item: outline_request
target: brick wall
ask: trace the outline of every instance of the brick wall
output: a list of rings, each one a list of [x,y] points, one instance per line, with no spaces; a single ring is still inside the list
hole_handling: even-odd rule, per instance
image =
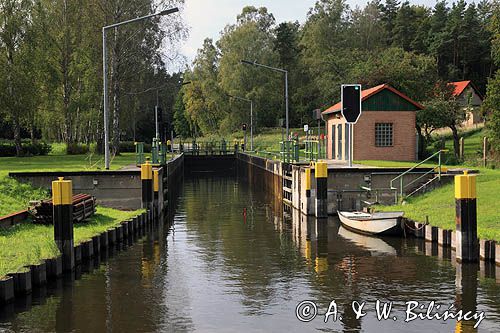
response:
[[[383,160],[406,161],[414,161],[416,153],[416,137],[415,133],[416,113],[407,111],[372,111],[368,112],[364,112],[354,128],[354,160]],[[393,146],[389,147],[375,147],[375,123],[393,123]],[[332,125],[342,124],[342,134],[343,138],[342,147],[342,160],[345,160],[345,123],[343,118],[338,119],[334,116],[328,119],[328,159],[337,159],[332,156]],[[338,143],[335,150],[338,155]],[[338,132],[335,136],[338,137]],[[334,141],[337,142],[337,137]]]

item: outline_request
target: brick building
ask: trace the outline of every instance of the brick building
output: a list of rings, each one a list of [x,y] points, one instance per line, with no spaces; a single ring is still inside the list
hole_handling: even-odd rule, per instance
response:
[[[362,115],[353,128],[353,160],[379,160],[412,161],[417,160],[416,115],[416,111],[424,109],[421,105],[387,84],[384,84],[362,91]],[[321,113],[327,124],[328,133],[327,154],[328,159],[347,161],[349,157],[349,128],[341,114],[341,103],[337,103]]]

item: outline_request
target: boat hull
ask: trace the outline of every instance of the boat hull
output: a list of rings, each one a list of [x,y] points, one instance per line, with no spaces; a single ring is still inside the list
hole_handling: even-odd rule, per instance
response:
[[[368,219],[360,220],[356,220],[347,217],[340,212],[339,211],[339,216],[342,226],[347,229],[359,233],[369,235],[403,235],[403,230],[400,217],[390,217],[385,219],[383,218],[375,220]]]

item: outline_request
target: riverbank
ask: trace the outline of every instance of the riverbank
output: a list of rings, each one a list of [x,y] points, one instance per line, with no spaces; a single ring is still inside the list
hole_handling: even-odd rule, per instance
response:
[[[26,209],[31,200],[47,199],[50,195],[47,190],[34,188],[28,184],[22,184],[6,175],[12,171],[66,171],[99,170],[105,169],[101,156],[91,158],[90,155],[50,155],[23,158],[9,157],[0,158],[0,216]],[[35,225],[28,222],[5,229],[0,229],[0,277],[10,273],[14,273],[24,269],[25,265],[37,264],[46,259],[55,257],[59,255],[59,251],[55,245],[52,226]],[[101,207],[97,207],[97,212],[89,221],[74,226],[75,245],[103,232],[141,213],[143,211],[127,212]],[[116,170],[135,162],[135,154],[126,153],[114,158],[110,169]]]
[[[428,219],[430,225],[446,229],[455,230],[455,208],[454,183],[451,183],[427,193],[412,198],[408,198],[404,204],[389,206],[376,206],[376,209],[382,211],[404,211],[407,218],[418,222],[423,223]],[[479,239],[500,241],[500,215],[498,205],[500,201],[500,170],[494,170],[483,168],[473,168],[479,170],[480,174],[477,177],[477,211],[478,235]]]
[[[24,223],[8,228],[0,229],[0,278],[9,273],[15,273],[25,270],[25,266],[39,264],[45,260],[57,257],[60,253],[54,241],[54,231],[53,226],[37,225],[30,223]],[[130,219],[144,212],[143,210],[137,211],[121,211],[113,209],[101,207],[97,207],[97,212],[88,221],[74,225],[74,242],[75,246],[118,225],[122,222]]]
[[[50,196],[48,191],[34,188],[29,185],[20,183],[12,179],[7,176],[9,172],[28,171],[35,171],[39,172],[48,171],[79,171],[104,170],[104,162],[101,156],[96,156],[92,158],[88,155],[50,155],[48,156],[22,157],[4,157],[0,158],[0,216],[26,209],[30,201],[44,199]],[[114,158],[111,165],[111,170],[116,170],[135,163],[135,154],[129,153],[125,153]]]

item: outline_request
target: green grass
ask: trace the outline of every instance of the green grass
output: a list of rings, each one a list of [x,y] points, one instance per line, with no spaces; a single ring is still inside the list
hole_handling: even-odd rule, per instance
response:
[[[144,212],[144,210],[132,211],[122,211],[114,209],[102,207],[97,207],[97,211],[95,215],[90,218],[87,222],[74,225],[74,230],[75,246],[85,241],[90,239],[94,236],[99,234],[117,225],[123,221],[130,219]]]
[[[452,183],[422,195],[408,199],[404,205],[384,206],[377,206],[376,209],[383,211],[404,211],[406,217],[416,221],[425,222],[428,215],[430,224],[441,228],[455,230],[455,211],[454,184]],[[477,179],[477,207],[478,235],[480,239],[486,239],[500,241],[500,212],[498,205],[500,202],[500,171],[482,168],[478,168],[480,172]]]
[[[0,278],[9,273],[21,272],[25,270],[24,266],[28,265],[39,264],[45,259],[53,258],[59,255],[59,251],[53,239],[53,226],[37,225],[27,223],[0,230]],[[74,230],[74,234],[75,246],[119,224],[124,221],[134,217],[143,211],[127,212],[107,208],[97,207],[97,213],[86,222],[75,225]]]
[[[104,170],[104,157],[101,155],[50,155],[46,156],[24,157],[0,157],[0,176],[4,176],[8,174],[8,172],[21,171],[77,171],[100,170]],[[123,154],[114,158],[111,163],[111,169],[116,170],[135,163],[135,153],[123,153]]]
[[[498,207],[500,200],[500,170],[494,170],[486,168],[478,167],[481,154],[484,134],[482,130],[475,130],[465,134],[464,147],[465,163],[461,165],[444,165],[450,168],[466,168],[477,169],[480,173],[477,177],[478,232],[479,238],[500,241],[500,211]],[[377,206],[376,210],[389,211],[401,210],[405,212],[405,216],[415,221],[424,222],[428,216],[430,225],[453,230],[455,229],[455,211],[454,184],[452,183],[425,194],[408,199],[404,205],[384,206]],[[379,161],[356,161],[355,163],[380,167],[413,167],[415,162]],[[444,164],[451,155],[453,150],[453,141],[447,137],[446,148],[451,150],[443,158]],[[435,167],[437,163],[425,163],[421,167]]]
[[[104,169],[102,156],[94,157],[91,162],[87,155],[68,155],[50,156],[22,157],[4,157],[0,158],[0,217],[27,208],[29,201],[44,199],[49,196],[48,192],[44,190],[32,188],[30,185],[22,184],[12,179],[7,176],[9,172],[20,171],[71,171],[94,170],[100,170]],[[126,153],[116,157],[111,164],[111,169],[115,170],[134,163],[136,154]]]
[[[28,184],[24,184],[20,183],[15,180],[8,177],[0,177],[0,216],[4,216],[8,214],[26,209],[30,200],[38,200],[49,197],[49,192],[42,189],[37,189]]]
[[[282,133],[281,128],[264,128],[259,130],[259,132],[254,134],[254,150],[262,151],[275,152],[280,153],[280,143],[282,140]],[[216,134],[198,138],[197,141],[202,142],[219,141],[224,138],[229,144],[233,144],[233,140],[242,140],[244,136],[243,131],[238,131],[230,135],[218,135]],[[302,128],[291,128],[289,133],[298,133],[301,138],[306,136]],[[247,129],[247,142],[250,147],[250,131]],[[192,142],[192,137],[187,139],[183,139],[182,142]],[[317,128],[311,128],[316,132]],[[282,132],[286,134],[285,128]],[[321,129],[324,130],[324,125]],[[178,143],[179,139],[175,142]]]

